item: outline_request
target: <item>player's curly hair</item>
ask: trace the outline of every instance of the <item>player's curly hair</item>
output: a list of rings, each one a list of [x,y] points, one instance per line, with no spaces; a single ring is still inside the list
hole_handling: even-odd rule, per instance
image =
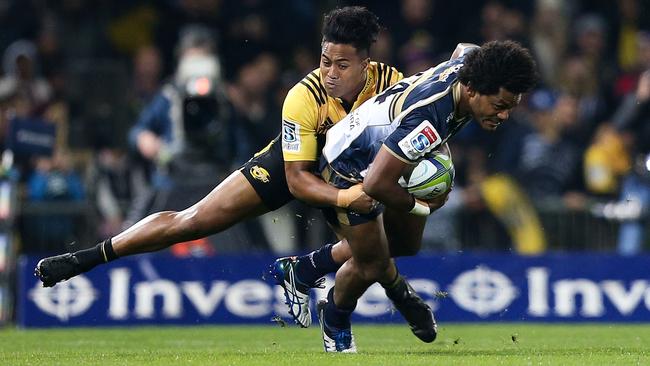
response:
[[[376,41],[380,28],[377,16],[366,8],[359,6],[349,6],[335,9],[325,15],[322,31],[323,38],[323,42],[330,42],[340,44],[348,44],[352,45],[358,50],[364,50],[369,52],[371,44]]]
[[[498,94],[500,86],[514,94],[525,93],[533,88],[537,81],[536,63],[528,50],[515,41],[492,41],[482,45],[479,49],[466,55],[458,76],[462,84],[470,86],[481,94],[487,95]]]

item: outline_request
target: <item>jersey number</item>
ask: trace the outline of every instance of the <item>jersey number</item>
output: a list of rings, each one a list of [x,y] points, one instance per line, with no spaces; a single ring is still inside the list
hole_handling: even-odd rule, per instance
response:
[[[376,97],[375,102],[375,103],[380,104],[386,101],[387,98],[392,95],[403,92],[409,85],[409,83],[405,82],[400,82],[396,84],[395,84]]]

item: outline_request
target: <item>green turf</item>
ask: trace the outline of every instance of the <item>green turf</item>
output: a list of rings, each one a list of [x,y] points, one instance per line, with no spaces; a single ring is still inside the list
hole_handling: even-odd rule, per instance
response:
[[[359,354],[324,354],[318,328],[300,329],[295,327],[259,326],[137,327],[129,328],[46,329],[30,330],[0,329],[0,365],[244,365],[294,365],[307,366],[330,365],[596,365],[650,365],[650,325],[621,325],[617,324],[591,325],[535,325],[516,323],[502,323],[486,325],[446,324],[441,327],[438,340],[431,344],[424,344],[417,340],[404,325],[378,326],[354,326]]]

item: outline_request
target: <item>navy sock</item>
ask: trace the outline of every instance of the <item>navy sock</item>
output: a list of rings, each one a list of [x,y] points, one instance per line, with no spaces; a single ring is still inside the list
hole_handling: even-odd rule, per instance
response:
[[[381,284],[383,288],[384,288],[388,298],[394,301],[404,298],[405,295],[408,295],[408,291],[407,284],[405,280],[398,272],[395,278],[390,284]]]
[[[315,281],[329,273],[335,273],[341,265],[335,262],[332,257],[332,250],[333,244],[328,244],[308,254],[298,258],[298,263],[296,267],[296,273],[299,280],[307,285],[311,285],[315,283]]]
[[[327,298],[328,303],[325,309],[325,317],[327,320],[327,325],[339,329],[343,329],[351,327],[350,317],[356,305],[349,309],[340,308],[335,304],[333,296],[334,294],[334,287],[332,287],[328,293]]]
[[[84,272],[89,270],[100,264],[111,261],[117,258],[112,246],[111,238],[108,239],[91,248],[78,251],[72,254],[78,259],[80,266]]]

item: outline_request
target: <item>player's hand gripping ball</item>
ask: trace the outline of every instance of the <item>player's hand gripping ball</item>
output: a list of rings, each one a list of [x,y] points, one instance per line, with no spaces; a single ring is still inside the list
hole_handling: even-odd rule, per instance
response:
[[[416,197],[420,199],[427,200],[440,196],[449,191],[453,184],[455,173],[454,167],[450,157],[448,155],[438,152],[434,152],[428,155],[420,161],[418,165],[414,167],[408,179],[400,178],[399,184]]]

